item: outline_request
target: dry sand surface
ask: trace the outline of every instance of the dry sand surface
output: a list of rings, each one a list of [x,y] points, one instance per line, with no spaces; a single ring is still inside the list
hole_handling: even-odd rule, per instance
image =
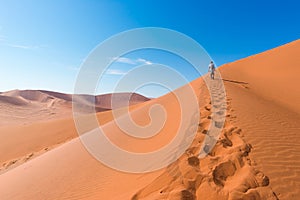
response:
[[[88,153],[81,143],[79,138],[74,138],[74,126],[71,119],[62,119],[47,121],[42,126],[32,122],[28,128],[22,126],[23,134],[34,135],[39,135],[39,127],[46,126],[50,136],[52,131],[57,133],[52,138],[60,137],[63,144],[43,151],[40,155],[14,168],[8,170],[0,175],[0,199],[8,200],[35,199],[146,199],[170,199],[174,200],[213,199],[297,199],[300,193],[299,176],[300,164],[299,143],[299,99],[299,89],[297,85],[296,75],[299,70],[299,60],[295,60],[300,49],[300,42],[296,41],[282,47],[232,63],[222,66],[220,70],[224,80],[227,96],[219,92],[222,81],[219,76],[213,81],[205,77],[212,90],[212,94],[217,100],[212,103],[202,77],[190,83],[199,99],[200,119],[197,126],[197,132],[191,145],[177,161],[162,169],[151,173],[137,174],[120,172],[107,167],[99,162]],[[125,135],[117,128],[110,111],[104,112],[106,121],[102,125],[114,143],[127,150],[140,152],[149,151],[162,146],[173,137],[181,113],[175,98],[171,93],[162,97],[138,104],[131,109],[130,114],[138,124],[147,124],[149,120],[148,110],[151,106],[158,103],[164,106],[167,113],[171,118],[167,120],[164,128],[154,137],[150,141],[141,144]],[[29,147],[23,148],[21,144],[14,143],[14,138],[20,138],[20,136],[5,135],[8,141],[7,146],[3,140],[6,149],[1,150],[1,160],[6,160],[24,151],[23,157],[30,156]],[[210,125],[217,126],[218,115],[226,115],[225,124],[220,136],[211,152],[205,158],[198,158],[201,152],[208,152],[210,141],[214,140],[209,130]],[[23,143],[47,146],[43,138],[31,137]],[[16,145],[19,150],[13,151],[10,145]],[[58,140],[54,139],[51,144],[57,144]],[[226,102],[227,106],[221,104],[222,100]],[[202,144],[208,141],[208,145]]]
[[[72,112],[71,107],[72,99],[71,95],[47,91],[42,91],[28,90],[26,91],[18,90],[0,93],[0,105],[1,109],[0,116],[0,136],[6,140],[0,140],[0,174],[50,150],[78,136],[72,116]],[[109,110],[111,94],[97,96],[97,105],[105,107],[107,111],[97,112],[98,123],[103,125],[113,119],[112,112]],[[136,104],[149,100],[149,99],[137,94],[133,94],[133,96],[130,100],[130,109],[134,109],[137,105]],[[129,97],[130,93],[117,93],[118,101],[116,101],[117,108],[125,105],[126,101]],[[23,102],[22,104],[15,102]]]
[[[276,193],[279,199],[299,199],[300,195],[300,95],[300,80],[298,76],[300,72],[300,61],[299,57],[300,47],[300,39],[291,43],[251,57],[232,63],[222,66],[221,70],[223,78],[229,80],[225,82],[228,97],[232,99],[231,105],[237,118],[233,120],[233,124],[242,128],[245,140],[253,145],[253,149],[251,155],[256,162],[258,168],[270,177],[270,185]]]

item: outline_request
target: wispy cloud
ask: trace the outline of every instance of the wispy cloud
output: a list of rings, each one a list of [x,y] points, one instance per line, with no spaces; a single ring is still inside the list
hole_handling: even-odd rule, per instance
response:
[[[133,59],[125,57],[115,57],[111,59],[115,62],[128,64],[135,65],[142,64],[151,65],[152,63],[151,61],[140,58],[136,59]]]
[[[121,70],[115,69],[108,69],[105,73],[105,74],[112,75],[123,75],[127,73],[127,72]]]
[[[132,64],[133,65],[137,63],[133,60],[125,57],[114,57],[112,60],[115,62],[128,64]]]
[[[13,44],[5,44],[8,46],[14,48],[25,49],[29,50],[36,49],[40,48],[40,46],[35,46],[27,45]]]
[[[138,58],[136,61],[139,63],[149,65],[153,64],[151,63],[153,62],[140,58]]]

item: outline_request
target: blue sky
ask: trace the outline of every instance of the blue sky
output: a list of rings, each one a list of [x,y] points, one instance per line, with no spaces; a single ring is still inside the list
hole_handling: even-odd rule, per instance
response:
[[[44,89],[72,93],[80,65],[90,52],[100,43],[114,34],[134,28],[147,27],[162,27],[176,30],[190,36],[203,46],[218,65],[233,61],[299,39],[300,29],[300,15],[298,10],[300,5],[297,0],[251,1],[230,0],[226,1],[221,0],[217,1],[160,1],[156,0],[134,1],[121,1],[113,0],[91,1],[51,0],[39,1],[35,0],[19,1],[12,0],[8,1],[0,0],[0,92],[15,89]],[[187,65],[166,53],[160,55],[154,51],[143,51],[124,56],[134,63],[116,62],[103,80],[103,87],[97,92],[102,93],[110,92],[113,84],[127,71],[144,61],[136,61],[140,59],[150,62],[157,62],[169,65],[178,71],[183,72],[188,80],[192,80],[196,78],[192,70],[187,70]],[[163,94],[167,90],[149,87],[140,92],[146,95],[154,97]]]

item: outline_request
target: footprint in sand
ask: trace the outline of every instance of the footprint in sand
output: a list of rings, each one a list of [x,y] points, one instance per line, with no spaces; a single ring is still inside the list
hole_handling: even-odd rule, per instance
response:
[[[206,109],[204,110],[210,111],[212,109],[208,106],[203,107]]]
[[[266,176],[261,172],[257,172],[255,176],[256,178],[256,180],[260,187],[264,187],[269,185],[269,180],[268,176]]]
[[[216,104],[212,106],[217,109],[218,108],[220,108],[221,104]]]
[[[214,122],[214,126],[217,128],[222,128],[224,123],[223,122],[215,121]]]
[[[195,198],[193,194],[193,193],[188,190],[182,190],[181,193],[181,200],[194,200]]]
[[[222,114],[223,116],[224,112],[223,110],[218,110],[220,111],[216,112],[216,114],[221,116]]]
[[[188,158],[188,163],[190,166],[194,166],[195,167],[199,166],[199,164],[200,162],[198,157],[197,156],[193,156]]]
[[[223,187],[225,184],[226,179],[230,176],[232,176],[234,175],[236,171],[236,167],[233,162],[229,160],[229,161],[222,163],[215,167],[215,169],[213,171],[213,180],[215,183],[215,184]]]
[[[220,142],[223,146],[224,148],[231,147],[232,147],[233,143],[232,142],[228,137],[227,134],[224,134],[224,138],[220,140]]]

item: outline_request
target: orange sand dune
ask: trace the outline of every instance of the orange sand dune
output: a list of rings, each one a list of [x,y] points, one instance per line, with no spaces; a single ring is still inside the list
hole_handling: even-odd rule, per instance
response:
[[[0,174],[46,152],[51,149],[66,142],[78,136],[72,116],[71,109],[71,103],[72,99],[71,95],[47,91],[27,90],[16,90],[14,91],[5,92],[0,94],[1,117],[0,136],[6,140],[0,140]],[[150,99],[134,93],[130,98],[130,93],[117,93],[115,95],[117,106],[121,106],[126,104],[126,101],[130,100],[130,109],[134,109],[139,106],[137,104]],[[104,111],[97,113],[98,122],[102,125],[114,119],[111,111]],[[111,94],[97,96],[97,103],[103,105],[110,103]],[[21,119],[15,120],[18,114]],[[49,119],[49,113],[55,113],[55,115],[51,115]],[[52,106],[47,106],[50,102]]]
[[[14,90],[0,93],[0,106],[1,110],[0,115],[0,126],[9,125],[29,124],[48,120],[53,120],[67,118],[72,116],[71,110],[72,104],[72,95],[49,91],[39,90]],[[95,104],[96,111],[99,112],[110,110],[114,107],[116,109],[127,106],[127,104],[132,105],[147,101],[150,99],[135,93],[117,93],[115,94],[106,94],[94,96],[90,95],[77,95],[73,102],[79,104],[80,104],[83,112],[87,111],[89,107],[94,111],[93,105]]]
[[[300,89],[299,85],[300,59],[298,58],[300,50],[300,39],[282,46],[238,61],[221,66],[222,75],[225,80],[225,83],[234,83],[234,81],[241,81],[235,85],[242,85],[245,87],[251,89],[248,91],[252,94],[256,94],[259,98],[263,98],[277,104],[280,106],[285,107],[293,112],[300,113]],[[235,84],[227,84],[231,86]],[[227,82],[226,79],[230,79]]]
[[[185,199],[189,200],[198,199],[229,199],[233,200],[244,199],[296,199],[299,195],[299,146],[297,142],[299,135],[299,105],[295,105],[299,99],[299,94],[290,94],[284,89],[299,91],[292,84],[295,80],[293,74],[298,72],[295,66],[285,71],[275,67],[284,65],[291,59],[297,59],[295,51],[299,53],[300,44],[298,40],[285,46],[220,67],[228,97],[219,92],[222,81],[218,75],[214,81],[210,80],[205,76],[212,90],[212,94],[217,100],[212,104],[202,77],[190,83],[200,103],[199,107],[201,115],[196,135],[191,145],[175,162],[162,169],[152,173],[136,174],[120,172],[107,167],[94,159],[84,148],[78,138],[74,139],[0,175],[0,198],[5,200],[24,199],[143,199]],[[141,105],[137,106],[129,113],[137,124],[144,125],[150,121],[148,111],[151,105],[161,104],[170,118],[166,120],[165,127],[149,142],[139,143],[125,135],[117,126],[115,121],[111,121],[102,126],[108,137],[116,144],[127,150],[142,152],[152,150],[163,145],[174,136],[180,112],[175,96],[171,93],[162,97],[148,101]],[[207,150],[207,146],[201,143],[206,143],[209,147],[214,138],[208,130],[209,125],[217,126],[216,119],[226,113],[226,120],[220,137],[209,155],[203,158],[199,158],[200,153]],[[157,157],[157,162],[163,161],[163,155]],[[90,131],[83,136],[89,137],[94,132]],[[174,92],[184,92],[185,86]],[[262,72],[268,72],[263,76],[264,80],[260,80]],[[224,99],[227,104],[226,108],[221,103]],[[278,100],[278,94],[284,96]],[[109,155],[113,152],[102,152]]]
[[[0,169],[6,169],[16,165],[17,164],[21,164],[31,158],[42,153],[51,149],[54,147],[78,136],[75,127],[74,123],[72,118],[68,118],[64,119],[54,120],[25,125],[18,125],[20,126],[13,125],[0,127],[0,136],[7,139],[1,140],[0,145],[0,161],[1,165]],[[113,119],[111,111],[104,112],[98,113],[99,123],[104,124]]]
[[[73,140],[40,156],[1,175],[0,188],[0,196],[4,199],[42,199],[46,198],[53,199],[121,199],[127,199],[134,195],[135,190],[140,187],[144,186],[161,173],[159,171],[142,175],[138,174],[123,173],[107,167],[98,162],[92,157],[86,151],[78,138]],[[137,111],[135,116],[142,117],[139,113],[143,112],[145,107],[149,107],[149,104],[156,104],[157,100],[152,100],[148,102],[145,102],[146,106],[138,106],[132,111]],[[174,100],[174,96],[170,94],[163,98],[163,103],[170,105],[169,110],[175,111],[179,109],[167,100]],[[109,122],[106,127],[111,129],[115,129],[115,122]],[[15,194],[11,189],[18,188],[18,194]],[[148,115],[145,115],[141,121],[147,121]],[[23,181],[18,183],[14,182],[18,179]],[[38,191],[34,188],[39,187]],[[173,124],[171,121],[169,127]],[[118,187],[116,191],[116,182]],[[131,146],[127,145],[128,149]],[[40,178],[45,175],[45,178]],[[71,174],[71,179],[68,178]]]
[[[300,39],[293,42],[257,55],[232,63],[222,66],[221,71],[223,78],[227,80],[225,83],[227,94],[232,100],[231,106],[237,117],[232,123],[243,129],[245,140],[253,145],[253,150],[251,155],[256,162],[258,168],[262,170],[270,179],[271,186],[278,196],[279,199],[299,199],[300,193],[300,147],[299,143],[300,139],[300,84],[298,76],[300,72],[300,61],[299,57],[300,47]]]
[[[140,174],[123,173],[109,168],[98,162],[86,152],[82,146],[79,139],[75,139],[20,166],[1,175],[0,180],[0,195],[5,199],[33,198],[40,199],[48,198],[53,199],[175,199],[200,197],[207,199],[211,197],[227,198],[229,195],[233,200],[242,197],[252,198],[254,196],[263,198],[276,199],[268,184],[268,178],[262,173],[250,165],[248,155],[250,148],[238,135],[240,132],[238,128],[226,125],[226,130],[223,134],[221,142],[216,145],[221,149],[214,150],[212,154],[202,160],[203,164],[199,167],[199,160],[197,156],[204,138],[210,121],[209,117],[211,106],[208,98],[201,98],[201,105],[202,115],[197,136],[189,150],[176,162],[168,167],[152,173]],[[132,117],[142,122],[148,122],[148,115],[142,114],[150,105],[159,103],[165,107],[167,114],[172,114],[172,121],[166,121],[166,126],[150,144],[144,144],[140,146],[134,146],[137,151],[144,145],[146,149],[154,146],[158,147],[165,143],[172,133],[174,124],[173,122],[180,114],[174,95],[171,93],[160,98],[146,102],[144,106],[140,106],[131,112]],[[193,82],[192,85],[197,95],[205,93],[205,86],[201,78]],[[108,130],[112,130],[112,140],[116,132],[122,133],[116,127],[115,122],[111,121],[103,127]],[[122,139],[122,147],[131,150],[134,141]],[[248,175],[243,178],[238,177],[245,171]],[[46,175],[48,178],[40,178]],[[24,181],[15,182],[20,179]],[[162,159],[158,156],[157,160]],[[17,189],[18,193],[13,192]],[[143,190],[138,191],[139,187]],[[251,181],[247,181],[250,177]]]

